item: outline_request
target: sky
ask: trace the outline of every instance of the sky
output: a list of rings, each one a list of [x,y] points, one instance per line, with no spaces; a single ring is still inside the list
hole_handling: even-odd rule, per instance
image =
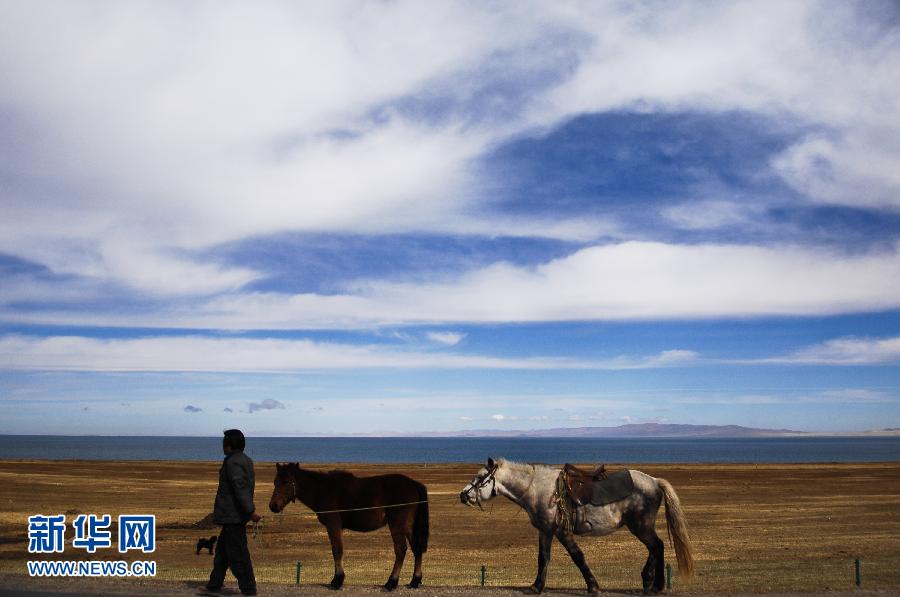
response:
[[[900,427],[900,10],[893,2],[194,2],[0,2],[0,434],[216,435],[233,426],[255,435],[366,434],[623,425],[629,423],[729,424],[810,431],[856,431]]]

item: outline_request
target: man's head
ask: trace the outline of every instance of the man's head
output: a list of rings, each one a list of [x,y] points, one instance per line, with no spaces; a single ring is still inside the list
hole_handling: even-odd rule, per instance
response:
[[[224,431],[223,442],[223,453],[228,454],[235,450],[243,450],[245,446],[245,438],[242,432],[238,429],[231,429]]]

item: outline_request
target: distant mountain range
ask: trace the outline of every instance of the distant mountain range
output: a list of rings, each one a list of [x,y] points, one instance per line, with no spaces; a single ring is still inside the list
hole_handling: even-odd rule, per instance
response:
[[[643,424],[629,424],[612,427],[586,427],[516,430],[481,429],[453,432],[424,434],[431,436],[456,437],[588,437],[593,438],[656,437],[665,438],[688,437],[775,437],[815,435],[805,432],[782,429],[766,429],[745,427],[737,425],[702,425],[645,423]]]

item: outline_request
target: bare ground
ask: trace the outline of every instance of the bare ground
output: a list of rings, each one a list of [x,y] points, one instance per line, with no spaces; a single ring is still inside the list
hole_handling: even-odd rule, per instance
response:
[[[628,465],[672,482],[681,497],[691,527],[698,573],[690,583],[675,574],[673,594],[782,594],[807,593],[900,594],[900,462],[859,464],[777,465]],[[0,594],[38,593],[191,594],[209,572],[211,556],[193,554],[197,538],[215,533],[215,529],[194,526],[209,512],[217,478],[217,463],[131,462],[40,462],[0,461]],[[492,511],[482,512],[461,506],[456,495],[480,465],[362,465],[345,467],[359,474],[401,471],[429,485],[432,537],[425,561],[425,587],[415,592],[402,588],[398,595],[515,595],[532,582],[536,564],[536,535],[525,515],[510,503],[497,499]],[[32,579],[26,575],[28,514],[68,512],[101,513],[155,513],[158,521],[157,577],[143,582],[102,579]],[[262,594],[295,594],[296,561],[302,561],[302,594],[334,594],[322,586],[331,578],[331,556],[324,530],[301,505],[293,504],[284,516],[267,516],[252,549]],[[588,560],[603,588],[616,594],[640,594],[640,571],[647,552],[625,529],[609,537],[579,539]],[[386,530],[367,534],[349,533],[345,539],[346,594],[378,594],[393,561],[391,543]],[[548,594],[585,595],[580,574],[557,544],[548,582]],[[268,501],[274,470],[272,463],[257,464],[257,502],[261,510]],[[881,591],[869,593],[853,590],[853,559],[861,558],[864,589]],[[487,590],[479,587],[481,565],[487,566]],[[84,558],[84,554],[68,548],[61,559]],[[657,522],[660,537],[667,538],[663,515]],[[97,559],[119,559],[118,553],[98,555]],[[406,581],[412,572],[409,561],[402,574]]]
[[[51,596],[126,595],[182,596],[195,594],[202,583],[182,581],[148,580],[143,583],[132,581],[85,579],[29,579],[28,586],[22,586],[20,576],[0,575],[0,597],[14,596],[33,597]],[[297,595],[307,595],[315,597],[372,596],[389,594],[379,587],[348,586],[336,592],[329,589],[324,585],[309,585],[297,586],[267,583],[261,583],[258,587],[259,595],[274,597],[293,597]],[[400,597],[449,597],[453,596],[518,597],[524,594],[522,587],[471,587],[423,586],[415,590],[402,587],[391,594]],[[875,597],[900,594],[897,590],[890,589],[874,590],[862,590],[828,591],[829,597]],[[542,594],[549,596],[586,596],[587,592],[581,589],[567,589],[549,588]],[[642,594],[640,590],[607,588],[601,591],[601,595],[618,596],[637,596]],[[765,593],[766,597],[801,597],[811,594],[798,592]],[[666,593],[689,597],[710,594],[681,590],[673,590]],[[241,593],[235,588],[227,588],[222,595],[239,597]],[[734,597],[746,597],[762,593],[739,592],[728,594]]]

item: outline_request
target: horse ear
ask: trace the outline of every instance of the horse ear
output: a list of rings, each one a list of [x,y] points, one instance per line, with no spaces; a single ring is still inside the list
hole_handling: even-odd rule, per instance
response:
[[[487,462],[487,466],[489,470],[491,470],[495,468],[495,462],[493,458],[489,457]]]

